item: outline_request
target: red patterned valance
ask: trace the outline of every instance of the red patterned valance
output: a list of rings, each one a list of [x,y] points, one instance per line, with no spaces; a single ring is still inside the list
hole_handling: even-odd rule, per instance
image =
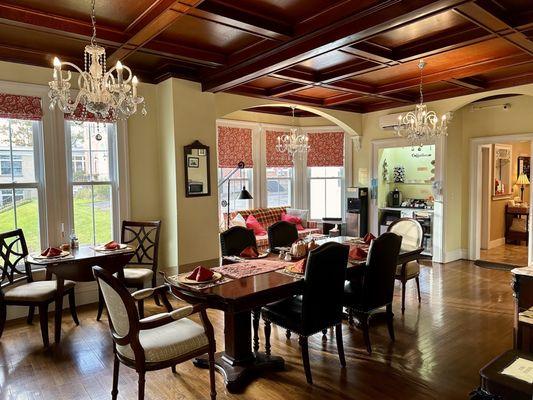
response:
[[[73,113],[65,113],[64,116],[65,120],[85,122],[94,122],[109,123],[113,123],[114,121],[111,114],[106,118],[97,119],[94,114],[89,112],[83,113],[84,108],[80,103],[78,105]]]
[[[280,152],[276,150],[277,140],[278,137],[286,134],[289,132],[266,130],[266,167],[292,167],[293,165],[292,160],[286,152]]]
[[[38,97],[18,95],[0,93],[0,118],[24,119],[27,120],[42,120],[43,114],[41,104],[41,99]]]
[[[308,133],[308,138],[309,150],[307,156],[307,167],[333,166],[344,166],[344,132],[320,132],[318,133]]]
[[[240,161],[244,162],[246,168],[253,167],[252,152],[252,130],[248,128],[241,128],[226,126],[218,126],[218,166],[221,168],[235,168]]]

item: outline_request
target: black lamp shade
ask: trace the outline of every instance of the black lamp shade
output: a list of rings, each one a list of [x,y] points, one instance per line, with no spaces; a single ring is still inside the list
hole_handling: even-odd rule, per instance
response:
[[[240,193],[238,199],[241,200],[248,200],[253,199],[253,198],[250,193],[246,190],[245,186],[243,186],[243,188]]]

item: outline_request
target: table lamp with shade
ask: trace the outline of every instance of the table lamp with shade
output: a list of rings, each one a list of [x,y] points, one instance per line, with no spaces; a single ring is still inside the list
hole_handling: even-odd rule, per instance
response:
[[[521,194],[520,198],[522,203],[524,201],[523,197],[524,191],[524,186],[530,184],[530,182],[526,174],[522,173],[518,176],[517,182],[516,180],[516,185],[520,185]]]

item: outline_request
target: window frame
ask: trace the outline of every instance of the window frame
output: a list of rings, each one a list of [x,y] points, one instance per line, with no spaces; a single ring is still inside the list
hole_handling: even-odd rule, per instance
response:
[[[306,167],[307,172],[307,182],[308,204],[307,208],[309,211],[309,219],[313,221],[320,221],[324,218],[342,218],[344,221],[343,205],[345,204],[346,178],[345,174],[346,168],[344,164],[342,167],[336,167],[341,168],[341,172],[342,172],[340,177],[311,177],[311,168],[328,168],[326,167]],[[341,214],[339,217],[330,215],[325,215],[321,218],[317,219],[311,219],[311,182],[314,180],[321,180],[325,181],[330,180],[336,180],[341,182],[341,200],[340,209]],[[324,201],[327,207],[327,191],[326,189]],[[346,164],[346,159],[343,163]]]
[[[265,171],[265,207],[286,207],[290,208],[294,207],[295,197],[295,172],[296,168],[295,166],[289,167],[269,167],[265,165],[264,167]],[[287,181],[290,183],[290,187],[289,200],[290,204],[286,205],[274,205],[270,206],[268,203],[268,197],[269,193],[268,186],[269,181]],[[268,168],[282,168],[291,170],[291,177],[282,177],[268,178],[268,177],[266,172]]]

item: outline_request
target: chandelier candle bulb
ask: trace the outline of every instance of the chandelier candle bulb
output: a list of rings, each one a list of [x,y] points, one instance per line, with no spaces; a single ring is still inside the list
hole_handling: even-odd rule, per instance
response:
[[[123,82],[123,66],[121,62],[122,61],[117,61],[116,66],[118,80],[118,84],[121,85]]]
[[[134,98],[137,96],[137,90],[138,80],[136,76],[133,76],[132,81],[132,94]]]

